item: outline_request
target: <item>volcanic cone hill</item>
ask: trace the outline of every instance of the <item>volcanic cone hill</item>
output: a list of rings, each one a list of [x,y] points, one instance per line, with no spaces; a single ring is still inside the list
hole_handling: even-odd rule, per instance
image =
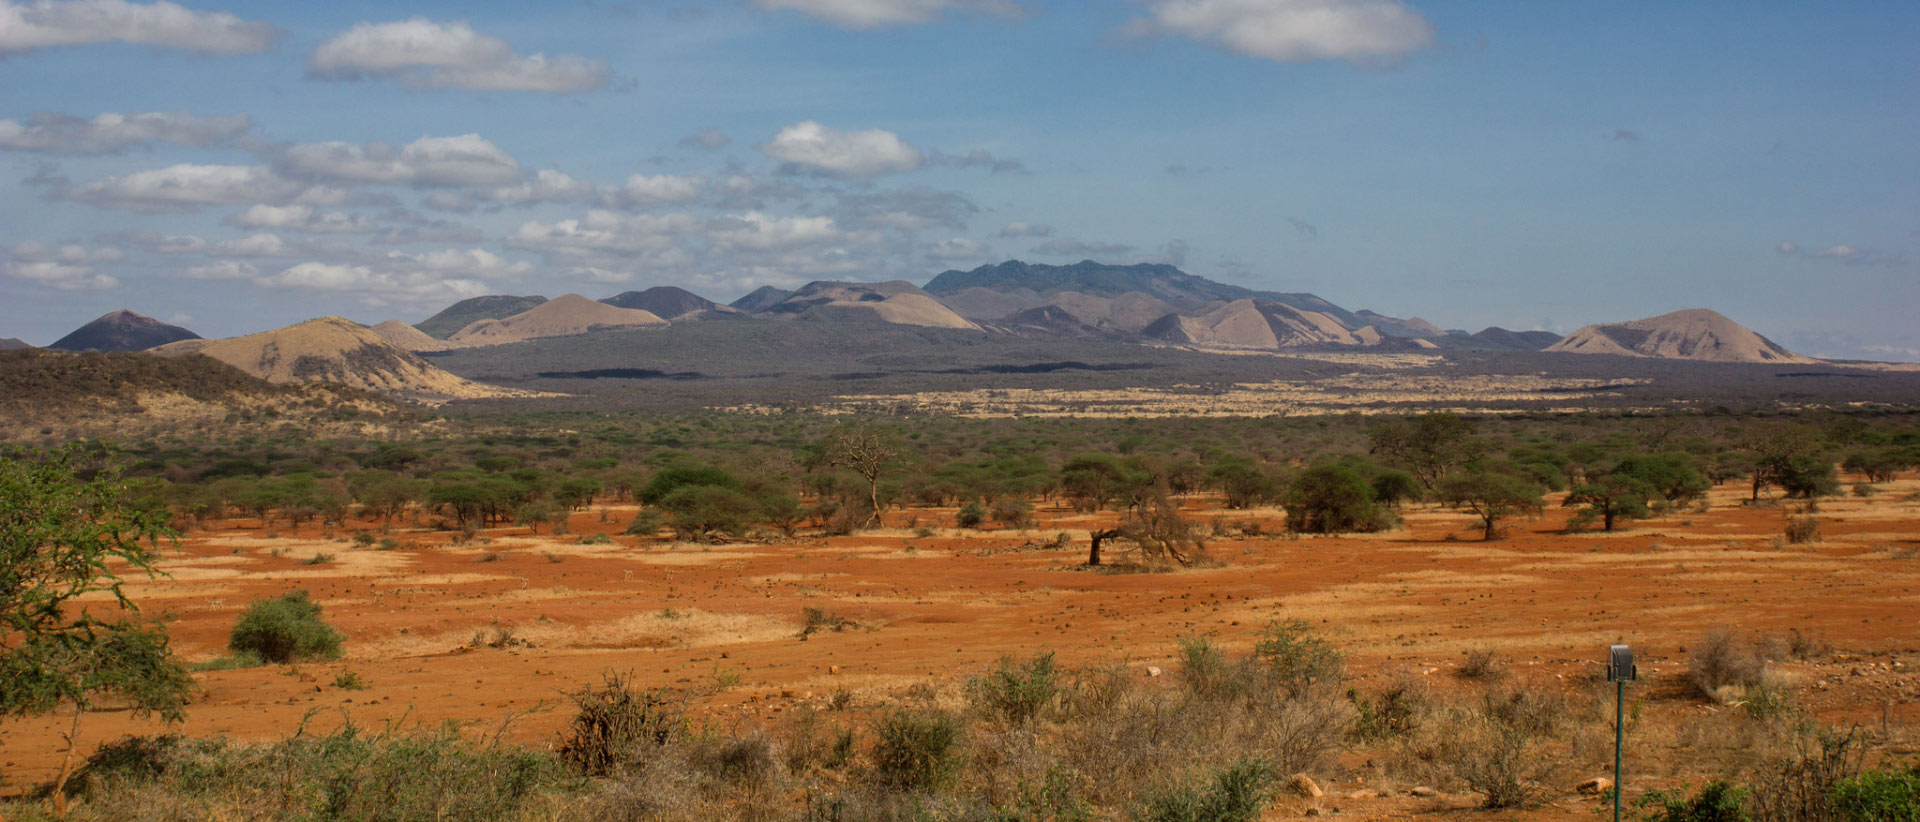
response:
[[[905,281],[892,281],[877,283],[859,283],[819,281],[807,284],[785,300],[766,309],[763,313],[827,317],[838,311],[867,313],[887,323],[914,326],[979,330],[977,326],[919,288]]]
[[[459,301],[414,326],[433,338],[444,340],[478,320],[505,318],[531,309],[547,301],[544,296],[487,295]]]
[[[648,328],[664,327],[667,322],[649,311],[614,307],[576,294],[566,294],[510,317],[477,321],[449,337],[448,341],[461,346],[497,345],[550,337],[572,336],[605,329]]]
[[[200,339],[200,335],[180,326],[173,325],[124,309],[103,315],[84,325],[47,347],[54,350],[117,352],[140,351],[179,341]]]
[[[31,344],[17,338],[0,338],[0,350],[10,350],[34,348]]]
[[[1585,326],[1544,350],[1551,352],[1594,354],[1737,363],[1812,363],[1818,361],[1794,353],[1716,312],[1706,309],[1687,309],[1628,322]]]
[[[451,399],[513,396],[518,393],[459,378],[398,347],[370,329],[339,317],[323,317],[272,331],[228,339],[182,341],[154,350],[163,355],[203,354],[268,381],[280,384],[326,382],[368,390],[405,399],[433,402]]]
[[[459,345],[432,337],[422,332],[416,327],[399,320],[389,320],[373,326],[369,329],[397,347],[411,352],[435,352],[459,348]]]
[[[1273,349],[1320,345],[1370,345],[1379,343],[1382,337],[1369,326],[1356,331],[1350,331],[1331,315],[1298,309],[1291,306],[1264,300],[1243,299],[1229,302],[1192,316],[1169,313],[1141,332],[1149,338],[1196,345],[1251,349]]]
[[[628,291],[599,301],[615,307],[648,311],[663,319],[670,321],[716,314],[738,314],[739,309],[721,305],[684,289],[672,286],[657,286],[641,291]]]

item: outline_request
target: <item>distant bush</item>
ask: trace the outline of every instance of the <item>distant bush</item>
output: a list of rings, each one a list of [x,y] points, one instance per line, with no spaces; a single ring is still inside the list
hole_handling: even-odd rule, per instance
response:
[[[957,526],[963,528],[977,528],[985,521],[987,514],[986,510],[977,502],[969,501],[956,511],[955,520]]]
[[[1809,516],[1790,518],[1785,529],[1785,536],[1788,544],[1802,544],[1819,540],[1819,524],[1816,518]]]
[[[873,732],[877,742],[872,755],[873,777],[883,786],[904,790],[933,790],[943,787],[958,773],[961,763],[962,724],[956,716],[938,711],[897,710],[883,716],[874,723]]]
[[[320,619],[321,606],[311,601],[306,590],[296,590],[278,597],[256,601],[247,608],[231,632],[228,647],[237,656],[250,654],[271,663],[285,663],[302,660],[339,658],[344,635]]]
[[[991,507],[992,519],[1003,526],[1010,528],[1026,529],[1034,526],[1033,505],[1024,498],[1007,496],[995,500]]]
[[[1313,634],[1312,627],[1302,620],[1274,621],[1264,630],[1253,649],[1253,657],[1283,687],[1298,694],[1313,684],[1339,680],[1343,672],[1343,659],[1331,644]]]
[[[1688,796],[1682,789],[1671,792],[1656,790],[1650,791],[1632,804],[1643,822],[1748,822],[1751,818],[1744,809],[1746,789],[1716,779],[1707,783],[1695,794]]]
[[[599,686],[585,686],[566,695],[576,705],[576,712],[563,735],[558,751],[560,760],[584,775],[607,776],[641,762],[653,752],[675,741],[686,728],[684,705],[663,690],[641,690],[634,687],[629,678],[616,674],[607,674]]]
[[[1139,818],[1148,822],[1253,822],[1260,818],[1262,810],[1272,795],[1275,781],[1272,767],[1262,759],[1248,757],[1238,760],[1217,771],[1210,783],[1203,787],[1185,787],[1166,792],[1152,798]]]
[[[1003,656],[994,669],[973,681],[970,689],[974,704],[988,714],[1012,724],[1024,724],[1036,718],[1050,706],[1060,693],[1053,652],[1039,654],[1024,662],[1019,662],[1010,656]]]
[[[1690,677],[1702,694],[1712,699],[1719,699],[1721,689],[1731,686],[1747,688],[1760,684],[1767,671],[1767,661],[1751,642],[1740,642],[1728,627],[1717,627],[1710,630],[1696,642],[1690,654]]]

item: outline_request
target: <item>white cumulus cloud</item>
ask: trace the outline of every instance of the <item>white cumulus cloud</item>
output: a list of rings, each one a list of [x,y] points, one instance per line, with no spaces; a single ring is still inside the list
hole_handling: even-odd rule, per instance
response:
[[[49,47],[83,45],[117,41],[159,47],[178,48],[217,56],[266,52],[280,35],[280,30],[269,24],[244,20],[230,13],[194,11],[164,0],[146,4],[124,2],[120,0],[37,0],[21,3],[0,0],[0,56]]]
[[[923,164],[925,158],[919,150],[907,144],[892,132],[876,129],[861,131],[840,131],[810,120],[791,124],[781,129],[770,142],[759,147],[763,153],[796,169],[827,175],[866,178],[915,170]]]
[[[603,88],[611,75],[605,61],[572,56],[520,55],[503,39],[479,33],[464,21],[440,22],[416,18],[404,21],[384,23],[362,22],[320,45],[307,59],[307,72],[314,77],[342,80],[377,78],[396,79],[414,87],[448,87],[472,90],[568,93]]]
[[[248,116],[202,117],[176,112],[126,113],[102,113],[90,119],[51,112],[38,112],[23,123],[10,119],[0,119],[0,148],[66,155],[95,155],[113,153],[131,147],[161,142],[197,147],[204,147],[228,143],[250,129],[252,124]]]
[[[1217,46],[1235,54],[1284,62],[1340,60],[1361,64],[1389,63],[1430,45],[1434,38],[1434,27],[1422,14],[1398,0],[1153,0],[1149,4],[1150,19],[1136,21],[1130,28],[1133,33],[1183,36]]]
[[[115,277],[95,273],[91,267],[51,261],[25,262],[8,260],[0,266],[7,276],[30,281],[62,290],[102,290],[112,288],[120,284]]]
[[[948,9],[977,10],[1008,17],[1024,15],[1023,7],[1011,0],[754,0],[757,7],[766,10],[791,10],[847,28],[869,29],[893,25],[910,25],[930,22]]]

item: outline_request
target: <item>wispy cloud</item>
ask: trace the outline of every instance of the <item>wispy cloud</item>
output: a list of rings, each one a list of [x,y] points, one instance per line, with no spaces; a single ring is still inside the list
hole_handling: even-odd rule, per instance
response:
[[[123,0],[37,0],[21,3],[0,0],[0,56],[44,48],[118,42],[187,50],[210,55],[234,55],[266,52],[282,34],[271,24],[244,20],[230,13],[193,11],[164,0],[147,4],[130,3]]]
[[[162,142],[194,147],[205,147],[230,143],[253,127],[246,115],[202,117],[178,112],[128,113],[102,113],[90,119],[51,112],[38,112],[23,123],[10,119],[0,119],[0,148],[63,155],[102,155]]]
[[[1422,14],[1397,0],[1151,0],[1148,4],[1149,18],[1132,22],[1127,31],[1134,34],[1182,36],[1216,46],[1234,54],[1283,62],[1341,60],[1358,64],[1391,63],[1429,46],[1435,38],[1433,26]]]
[[[611,75],[606,61],[567,55],[519,54],[504,40],[477,32],[467,22],[440,22],[416,18],[404,21],[383,23],[362,22],[320,45],[307,59],[307,71],[310,77],[333,80],[392,79],[416,87],[489,91],[582,92],[606,87]]]
[[[754,0],[756,6],[765,10],[791,10],[849,29],[871,29],[889,26],[925,24],[932,21],[950,9],[977,11],[1012,18],[1023,16],[1026,12],[1021,5],[1010,0]]]

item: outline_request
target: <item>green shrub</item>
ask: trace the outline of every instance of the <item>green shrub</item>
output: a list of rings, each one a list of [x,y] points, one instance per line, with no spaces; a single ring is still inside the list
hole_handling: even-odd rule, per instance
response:
[[[320,619],[321,606],[311,601],[306,590],[296,590],[278,597],[255,601],[247,608],[231,632],[228,647],[236,656],[252,654],[268,663],[283,663],[305,660],[339,658],[344,635]]]
[[[987,518],[987,512],[979,503],[970,501],[958,509],[955,520],[958,527],[965,528],[977,528]]]
[[[1253,822],[1260,818],[1261,811],[1272,795],[1275,780],[1271,766],[1259,758],[1242,758],[1217,771],[1209,785],[1200,788],[1184,787],[1163,793],[1150,800],[1139,818],[1145,822]]]
[[[1898,770],[1869,770],[1841,782],[1833,791],[1833,804],[1851,822],[1920,822],[1920,763],[1916,763],[1903,772]]]
[[[540,793],[565,787],[570,782],[550,753],[515,746],[470,742],[448,727],[428,731],[367,733],[350,724],[331,734],[298,733],[274,744],[250,745],[170,736],[122,739],[100,749],[73,780],[88,819],[223,819],[264,818],[393,821],[424,819],[518,819],[528,801]]]
[[[961,763],[960,744],[964,730],[959,719],[953,715],[937,711],[896,710],[878,719],[873,728],[877,743],[872,755],[873,776],[882,786],[902,790],[936,790],[944,786],[958,773]]]
[[[1316,683],[1337,681],[1343,674],[1343,660],[1332,645],[1313,635],[1311,627],[1302,620],[1273,621],[1265,630],[1253,648],[1253,658],[1265,667],[1269,675],[1291,692],[1298,693]]]
[[[678,738],[686,728],[684,704],[662,690],[641,691],[633,687],[629,678],[616,674],[607,674],[599,687],[587,686],[566,695],[575,703],[577,710],[558,748],[560,760],[582,774],[590,776],[608,776],[639,762],[651,752],[664,747]]]
[[[1682,790],[1667,792],[1656,790],[1648,792],[1633,804],[1642,822],[1748,822],[1750,817],[1743,808],[1747,790],[1716,779],[1704,785],[1699,792],[1690,797]]]
[[[985,675],[974,680],[971,687],[974,704],[989,714],[1013,724],[1024,724],[1036,718],[1050,706],[1060,692],[1053,652],[1035,655],[1022,664],[1009,655],[1001,657],[996,667]]]

